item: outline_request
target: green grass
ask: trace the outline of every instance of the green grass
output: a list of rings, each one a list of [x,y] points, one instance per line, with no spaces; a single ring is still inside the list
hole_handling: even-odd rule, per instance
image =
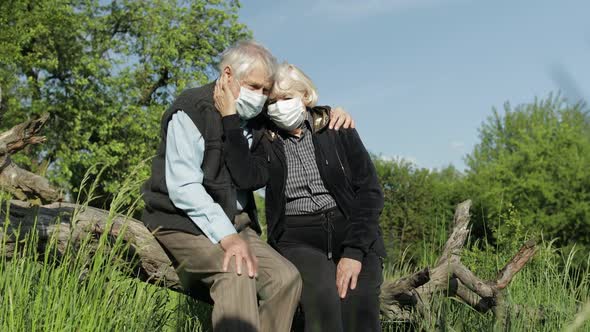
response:
[[[194,330],[200,330],[200,321],[190,314],[199,306],[189,303],[185,296],[123,276],[119,270],[124,267],[113,264],[117,260],[113,255],[98,251],[90,261],[86,261],[87,250],[83,249],[61,257],[60,264],[48,261],[47,254],[40,263],[30,249],[34,241],[29,239],[23,242],[22,252],[17,259],[0,262],[0,331],[127,331]]]
[[[539,243],[539,248],[534,258],[515,277],[505,291],[507,300],[510,305],[507,331],[562,331],[573,321],[576,314],[581,311],[584,304],[590,300],[590,270],[581,268],[574,268],[572,264],[576,256],[585,256],[590,262],[590,254],[586,252],[579,252],[574,249],[564,253],[553,247],[552,242],[544,242]],[[455,331],[495,331],[495,319],[491,312],[481,314],[458,300],[440,297],[433,300],[433,314],[439,323],[438,330]],[[517,251],[507,249],[499,252],[495,247],[475,243],[465,250],[462,257],[464,264],[485,280],[493,280],[497,272],[511,257]],[[416,270],[403,256],[399,262],[386,265],[384,275],[386,279],[392,280]],[[409,329],[407,325],[387,321],[383,330],[390,331],[404,331]],[[411,328],[419,330],[437,330],[425,322],[417,321]],[[419,260],[425,262],[434,262],[438,254],[433,250]],[[590,331],[590,321],[586,321],[578,331]],[[542,312],[543,320],[535,316]]]
[[[1,254],[5,249],[4,240],[0,241],[0,331],[209,331],[210,308],[175,292],[126,277],[123,271],[128,267],[122,258],[126,249],[123,241],[106,238],[84,240],[80,246],[68,248],[63,256],[57,255],[56,242],[52,240],[41,257],[37,252],[37,239],[30,234],[19,234],[18,253],[9,261]],[[588,254],[574,250],[564,253],[553,247],[551,242],[542,242],[536,256],[515,278],[507,289],[507,300],[525,310],[518,314],[511,312],[509,331],[559,331],[564,329],[590,298],[590,271],[572,268],[573,257],[582,255],[590,259]],[[433,314],[440,323],[438,329],[450,331],[494,331],[494,318],[491,313],[480,314],[458,300],[437,297],[433,302]],[[463,254],[463,262],[479,276],[490,280],[515,251],[514,248],[498,248],[473,242]],[[446,238],[446,232],[441,229],[439,238],[419,244],[421,256],[410,259],[410,250],[399,261],[385,266],[385,279],[393,279],[412,272],[435,261]],[[383,329],[388,331],[407,330],[434,330],[424,322],[418,321],[412,326],[387,322]],[[545,314],[543,322],[534,318],[533,312],[539,308]],[[113,217],[121,205],[116,197],[111,210]],[[98,241],[100,247],[95,251],[87,244],[91,241]],[[6,197],[0,196],[1,209],[8,208]],[[580,331],[590,331],[590,322],[585,322]],[[418,268],[409,261],[420,262]],[[124,196],[127,191],[123,189],[119,195]]]
[[[32,234],[13,234],[19,240],[12,259],[8,261],[3,253],[6,249],[6,236],[0,238],[0,331],[199,331],[206,325],[201,322],[206,321],[211,312],[208,306],[200,304],[181,294],[128,277],[125,270],[130,268],[123,257],[128,252],[123,240],[124,230],[116,240],[104,235],[98,239],[86,238],[76,246],[72,245],[58,252],[56,239],[52,238],[46,246],[43,254],[39,256],[37,238]],[[132,173],[112,202],[109,212],[108,228],[113,218],[126,206],[128,216],[134,212],[137,202],[127,202],[130,191],[137,190],[141,181]],[[83,203],[77,200],[79,205],[86,206],[94,199],[94,193],[103,170],[91,168],[82,183],[80,194],[88,198]],[[0,192],[0,209],[9,209],[9,196]],[[5,235],[9,220],[3,220]]]
[[[41,256],[38,252],[38,242],[33,231],[29,234],[13,234],[14,238],[18,239],[13,258],[8,260],[5,255],[7,236],[0,236],[0,331],[201,331],[210,313],[209,307],[198,303],[181,294],[127,277],[125,270],[130,268],[123,257],[128,252],[123,240],[124,230],[116,240],[104,235],[98,239],[86,238],[76,246],[72,245],[58,252],[56,239],[52,237]],[[137,184],[130,181],[123,185],[122,189],[112,202],[109,218],[114,218],[130,190],[137,190]],[[98,182],[89,183],[88,178],[83,183],[88,189],[88,201],[80,205],[85,206],[93,199],[92,193]],[[8,196],[0,192],[0,209],[9,209]],[[2,234],[6,234],[9,219],[5,219]],[[133,212],[134,203],[128,213]],[[100,178],[100,170],[96,179]]]

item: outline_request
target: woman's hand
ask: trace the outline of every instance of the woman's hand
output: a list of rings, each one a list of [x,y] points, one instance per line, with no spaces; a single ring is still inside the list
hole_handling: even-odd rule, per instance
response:
[[[332,109],[330,113],[329,129],[337,130],[341,127],[345,129],[351,128],[355,128],[355,124],[350,114],[349,114],[341,107],[337,107]]]
[[[341,298],[345,298],[348,291],[349,285],[351,290],[355,289],[357,285],[358,276],[361,271],[362,267],[362,263],[356,260],[348,258],[341,258],[337,266],[336,282],[337,286],[338,292]]]
[[[236,114],[235,98],[232,93],[228,83],[226,75],[222,75],[217,81],[214,91],[214,96],[215,106],[218,111],[221,115],[223,117],[231,115]]]

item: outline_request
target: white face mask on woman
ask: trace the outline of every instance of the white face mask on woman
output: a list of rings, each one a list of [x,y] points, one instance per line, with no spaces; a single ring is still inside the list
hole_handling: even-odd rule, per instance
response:
[[[240,93],[236,101],[236,110],[242,120],[248,120],[253,118],[260,114],[267,99],[267,96],[255,92],[243,87],[240,87]]]
[[[287,131],[291,131],[299,127],[303,122],[305,118],[305,112],[306,108],[300,97],[284,100],[280,100],[275,103],[268,106],[268,117],[280,128]]]

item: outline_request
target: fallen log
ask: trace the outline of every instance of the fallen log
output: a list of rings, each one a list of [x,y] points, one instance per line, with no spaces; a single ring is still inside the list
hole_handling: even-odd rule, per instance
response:
[[[37,206],[21,201],[11,200],[7,207],[0,207],[0,218],[4,223],[0,231],[0,243],[4,243],[4,249],[2,254],[8,258],[12,258],[18,242],[31,232],[35,232],[37,237],[40,257],[44,252],[42,251],[53,237],[57,239],[58,254],[62,255],[71,247],[88,237],[99,238],[105,234],[114,239],[121,237],[130,254],[125,256],[133,268],[130,272],[131,276],[178,291],[182,291],[178,277],[167,255],[151,233],[141,222],[132,218],[91,207],[59,202],[42,206]]]
[[[564,331],[567,332],[572,332],[577,331],[581,328],[582,328],[585,322],[589,320],[590,320],[590,302],[587,302],[574,318],[574,320],[566,327]]]
[[[413,310],[417,310],[426,319],[430,319],[429,313],[432,298],[436,295],[443,295],[449,297],[454,297],[482,313],[492,310],[496,318],[497,323],[504,327],[507,323],[506,315],[507,305],[504,299],[503,291],[514,277],[535,254],[536,245],[534,241],[529,241],[525,243],[512,259],[499,271],[495,280],[485,281],[479,278],[461,263],[461,251],[468,235],[470,199],[458,205],[454,219],[453,229],[441,255],[433,267],[419,272],[408,279],[404,278],[383,285],[381,295],[381,314],[389,319],[399,321],[407,321]]]
[[[0,207],[0,220],[6,221],[0,229],[0,243],[4,243],[3,255],[11,259],[18,241],[16,234],[21,238],[31,232],[35,232],[39,242],[39,253],[43,254],[43,249],[53,236],[57,239],[57,248],[63,255],[72,242],[76,243],[89,236],[95,238],[105,235],[115,238],[122,237],[131,254],[127,255],[130,265],[134,267],[129,276],[181,292],[183,291],[176,273],[168,256],[147,228],[139,221],[133,218],[86,206],[60,202],[39,206],[13,199],[7,206]],[[457,298],[481,312],[492,310],[499,320],[503,321],[506,308],[503,302],[502,290],[506,288],[516,273],[528,262],[535,252],[535,244],[532,240],[526,243],[498,274],[496,279],[491,281],[483,281],[462,264],[459,255],[466,237],[470,200],[458,205],[455,217],[455,227],[436,265],[397,280],[383,282],[381,294],[381,312],[385,318],[397,321],[410,321],[414,312],[429,320],[431,299],[435,296],[440,295]]]

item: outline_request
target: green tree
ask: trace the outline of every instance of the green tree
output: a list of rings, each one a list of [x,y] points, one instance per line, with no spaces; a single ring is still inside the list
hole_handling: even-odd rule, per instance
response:
[[[505,215],[512,215],[511,219],[518,220],[518,228],[531,235],[543,234],[550,239],[557,238],[560,245],[575,244],[590,246],[590,117],[582,104],[569,105],[560,98],[551,97],[512,108],[508,103],[504,107],[504,115],[495,110],[480,129],[480,142],[466,159],[468,167],[467,180],[469,190],[476,200],[477,206],[473,211],[480,227],[491,229],[499,236],[507,235],[501,228],[513,227],[504,223]]]
[[[436,248],[446,241],[447,230],[452,220],[455,205],[467,198],[461,193],[462,176],[454,167],[449,166],[439,171],[416,167],[413,163],[403,160],[393,160],[376,157],[374,161],[378,176],[384,192],[384,207],[380,220],[389,260],[394,261],[399,261],[407,250],[410,256],[404,257],[415,264],[418,257],[424,257],[426,253],[437,252]]]
[[[8,0],[0,2],[0,83],[3,93],[0,109],[0,131],[26,119],[48,111],[52,117],[44,131],[47,136],[47,144],[29,149],[17,161],[36,172],[46,172],[55,183],[74,194],[90,165],[101,164],[106,166],[99,192],[103,198],[96,205],[108,204],[111,195],[119,190],[122,181],[138,166],[137,176],[146,177],[150,169],[142,161],[152,156],[158,143],[160,116],[176,94],[186,87],[202,85],[215,75],[214,66],[221,51],[236,41],[250,36],[249,30],[238,22],[237,12],[240,6],[237,0],[153,0],[149,1],[59,0]]]

